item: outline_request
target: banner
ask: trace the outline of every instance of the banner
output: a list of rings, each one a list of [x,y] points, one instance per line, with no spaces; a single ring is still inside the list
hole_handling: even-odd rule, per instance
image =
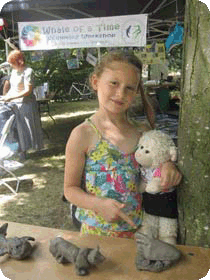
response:
[[[32,50],[45,50],[54,49],[77,48],[110,47],[140,47],[146,45],[146,38],[147,16],[146,14],[141,14],[137,15],[93,18],[66,20],[45,21],[37,22],[18,22],[19,42],[20,47],[22,51]]]

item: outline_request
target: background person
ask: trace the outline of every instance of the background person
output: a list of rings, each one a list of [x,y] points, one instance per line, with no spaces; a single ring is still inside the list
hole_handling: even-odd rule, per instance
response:
[[[7,60],[13,68],[10,79],[10,87],[8,92],[3,96],[1,100],[8,102],[15,103],[19,109],[16,113],[16,120],[18,136],[19,140],[20,158],[25,159],[26,155],[26,151],[31,148],[37,150],[43,148],[43,138],[41,124],[36,99],[33,93],[33,70],[25,65],[25,58],[23,53],[19,50],[14,50],[9,53]]]

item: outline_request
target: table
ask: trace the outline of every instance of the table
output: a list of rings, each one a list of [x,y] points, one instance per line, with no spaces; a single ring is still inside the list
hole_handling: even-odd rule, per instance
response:
[[[20,261],[8,258],[8,256],[4,256],[0,257],[0,268],[5,276],[13,280],[43,280],[45,279],[56,280],[60,279],[65,280],[69,279],[80,280],[81,276],[76,276],[73,263],[64,265],[57,263],[49,251],[49,240],[54,238],[59,235],[68,240],[80,246],[84,246],[95,247],[99,245],[102,253],[107,259],[95,268],[90,270],[90,274],[83,279],[100,280],[152,280],[197,280],[206,276],[210,267],[210,249],[186,246],[176,246],[182,251],[183,256],[180,262],[166,271],[158,273],[140,271],[136,270],[134,262],[136,253],[136,248],[135,241],[121,238],[114,238],[89,235],[82,236],[77,232],[49,228],[23,224],[8,222],[8,237],[28,235],[36,238],[37,247],[30,259]],[[5,221],[0,221],[1,226]]]
[[[36,99],[38,106],[38,108],[40,119],[41,122],[41,113],[45,113],[45,111],[52,120],[53,120],[54,124],[56,123],[55,120],[50,113],[50,108],[49,104],[51,99],[47,98],[44,98],[40,99]],[[50,139],[49,135],[46,130],[42,128],[43,132],[45,133],[48,139]]]
[[[161,83],[157,83],[156,81],[152,82],[154,81],[147,81],[150,83],[144,83],[144,87],[146,88],[155,89],[161,87],[167,88],[171,87],[175,87],[176,86],[176,82],[169,82],[165,81]]]
[[[50,108],[49,104],[51,99],[47,98],[42,98],[44,99],[36,99],[36,100],[38,104],[38,108],[40,116],[41,118],[41,113],[44,112],[46,112],[53,121],[55,125],[55,120],[50,113]]]

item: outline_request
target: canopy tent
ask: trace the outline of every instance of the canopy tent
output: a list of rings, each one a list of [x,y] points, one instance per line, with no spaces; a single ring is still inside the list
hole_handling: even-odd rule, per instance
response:
[[[15,0],[13,1],[8,1],[3,7],[1,11],[0,16],[6,20],[8,24],[7,32],[7,36],[18,41],[18,29],[17,22],[44,21],[66,19],[74,19],[98,17],[117,16],[124,15],[141,14],[145,13],[148,14],[147,39],[147,42],[150,42],[166,40],[172,27],[174,27],[177,22],[183,22],[184,14],[185,0],[126,0],[61,0]]]

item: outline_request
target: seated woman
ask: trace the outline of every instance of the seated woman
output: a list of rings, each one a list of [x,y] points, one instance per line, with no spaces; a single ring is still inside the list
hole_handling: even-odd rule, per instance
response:
[[[33,70],[25,65],[25,61],[24,54],[19,50],[14,50],[9,53],[7,60],[11,65],[13,69],[11,73],[10,82],[10,87],[8,92],[3,96],[1,100],[14,103],[18,109],[16,113],[17,127],[18,136],[19,140],[20,158],[22,160],[26,158],[26,151],[32,148],[36,150],[43,148],[43,138],[41,124],[35,95],[33,93]]]

